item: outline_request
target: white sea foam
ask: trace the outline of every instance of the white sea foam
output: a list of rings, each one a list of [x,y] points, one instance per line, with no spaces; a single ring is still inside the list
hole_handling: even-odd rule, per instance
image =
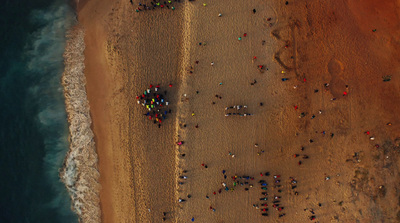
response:
[[[84,48],[85,50],[84,37],[85,33],[82,27],[76,25],[67,35],[67,43],[64,55],[64,59],[65,69],[62,78],[62,83],[64,87],[64,91],[66,107],[68,117],[70,137],[70,148],[65,159],[63,168],[59,174],[65,184],[71,196],[73,209],[80,216],[80,222],[101,222],[100,200],[99,195],[100,185],[98,181],[99,175],[97,163],[98,159],[95,148],[94,135],[91,129],[91,119],[89,111],[89,105],[86,93],[85,85],[86,81],[84,73]]]

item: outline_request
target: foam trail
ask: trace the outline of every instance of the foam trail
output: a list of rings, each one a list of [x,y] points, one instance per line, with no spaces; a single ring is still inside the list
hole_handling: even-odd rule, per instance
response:
[[[31,84],[28,91],[32,99],[28,102],[37,106],[39,111],[36,115],[37,127],[43,135],[44,150],[45,154],[43,158],[43,169],[54,193],[51,197],[50,202],[46,203],[43,207],[51,210],[55,209],[60,217],[62,218],[61,222],[76,222],[76,215],[70,211],[70,202],[65,199],[68,196],[58,176],[60,167],[68,147],[66,117],[64,101],[60,84],[60,77],[63,70],[63,60],[62,55],[65,48],[65,33],[76,21],[75,15],[72,9],[62,0],[55,0],[50,6],[43,9],[33,10],[30,15],[31,22],[41,27],[31,34],[31,41],[27,42],[25,55],[28,59],[26,68],[28,73],[34,80]]]
[[[65,69],[62,78],[62,83],[64,87],[65,102],[69,125],[70,139],[70,148],[65,159],[63,168],[59,174],[71,195],[73,209],[80,217],[80,222],[101,222],[100,198],[99,197],[100,185],[98,181],[99,175],[97,163],[98,159],[95,148],[94,135],[91,129],[91,119],[89,111],[89,105],[86,93],[85,85],[86,81],[84,73],[84,48],[85,50],[84,37],[85,33],[82,27],[76,25],[67,35],[67,43],[64,55],[64,59]]]

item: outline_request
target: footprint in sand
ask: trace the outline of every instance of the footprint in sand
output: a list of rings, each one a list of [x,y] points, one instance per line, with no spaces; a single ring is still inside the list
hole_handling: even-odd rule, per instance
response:
[[[333,76],[340,76],[342,73],[344,69],[342,62],[334,58],[332,58],[328,64],[327,67],[329,73]]]
[[[346,84],[344,80],[344,67],[343,63],[339,60],[335,58],[333,58],[328,62],[327,66],[327,70],[331,77],[331,79],[330,83],[332,96],[336,98],[341,97],[344,91],[346,91]]]

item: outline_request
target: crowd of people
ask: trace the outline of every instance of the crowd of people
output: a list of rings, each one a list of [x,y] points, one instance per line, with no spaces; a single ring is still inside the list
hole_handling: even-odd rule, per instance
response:
[[[153,124],[158,124],[159,129],[161,127],[161,123],[166,119],[167,115],[167,114],[173,112],[168,107],[169,103],[164,97],[167,93],[167,91],[164,91],[164,94],[160,93],[159,94],[160,86],[160,85],[153,86],[151,83],[149,87],[140,95],[136,95],[137,103],[140,104],[146,108],[147,112],[143,114],[148,117],[148,119],[153,121],[155,123]]]
[[[261,192],[262,197],[258,200],[263,203],[259,204],[253,204],[254,209],[260,209],[261,211],[261,215],[264,216],[269,216],[269,207],[267,202],[268,198],[268,183],[263,179],[258,182],[260,185],[262,191]],[[279,212],[277,217],[281,218],[287,214],[281,212],[285,209],[284,208],[281,204],[281,196],[274,194],[272,197],[271,207],[272,207],[277,211]],[[280,175],[275,175],[273,176],[274,184],[273,189],[280,188],[276,191],[281,194]],[[264,173],[266,174],[260,173],[260,176],[270,176],[269,172]]]
[[[139,2],[136,9],[135,10],[136,12],[149,11],[159,9],[168,9],[175,10],[176,5],[175,4],[175,3],[179,3],[182,1],[180,0],[173,0],[164,1],[156,0],[152,0],[150,1],[145,1]],[[133,0],[130,0],[130,2],[133,6],[134,5]],[[190,1],[192,0],[188,0]]]
[[[266,178],[258,181],[262,196],[259,199],[259,203],[253,205],[254,208],[261,210],[261,216],[270,216],[269,208],[277,211],[280,218],[285,216],[284,209],[281,202],[281,197],[282,187],[281,180],[279,175],[274,175],[272,181],[272,185],[273,195],[269,193],[270,188]],[[137,96],[137,102],[147,109],[145,115],[156,124],[160,127],[163,121],[171,110],[167,109],[168,103],[165,99],[163,94],[159,94],[159,84],[154,89],[152,85],[144,91],[142,95]],[[227,191],[248,191],[253,185],[256,179],[248,175],[227,177],[226,171],[222,169],[223,177],[223,181],[218,189],[212,192],[213,196]],[[141,12],[159,9],[168,9],[175,10],[176,5],[182,0],[170,0],[166,1],[154,0],[143,1],[134,6],[136,12]],[[247,112],[247,105],[234,105],[225,107],[225,117],[236,116],[243,117],[255,115]],[[304,110],[300,110],[298,105],[293,105],[298,117],[303,120],[304,119],[318,120],[322,116],[322,110],[316,109],[309,114]],[[304,147],[301,147],[301,152],[293,154],[294,160],[299,166],[304,164],[307,165],[310,156],[304,153]],[[280,72],[283,76],[278,78],[279,82],[284,82],[284,84],[292,83],[296,79],[290,75],[289,68]],[[290,182],[288,186],[291,194],[298,195],[297,180],[293,177],[289,177]],[[265,64],[259,63],[255,55],[252,60],[257,69],[261,73],[265,73],[270,70]],[[314,90],[314,94],[324,91],[330,91],[330,83],[326,83]],[[315,133],[327,137],[333,138],[336,134],[320,129]],[[179,176],[178,185],[184,185],[189,176],[183,173]],[[210,60],[206,62],[215,68],[219,66],[219,61],[215,60],[216,63]],[[187,198],[183,197],[178,199],[178,203],[184,203],[192,196],[187,194]],[[313,209],[307,209],[311,212],[310,220],[315,220],[316,216]],[[345,85],[346,89],[343,93],[342,97],[349,97],[348,85]],[[260,84],[255,78],[250,84],[254,88]],[[360,162],[359,154],[354,152],[354,162]],[[210,102],[214,105],[218,100],[222,100],[222,95],[215,95],[217,100]],[[203,41],[198,43],[199,48],[210,45]],[[383,82],[391,81],[391,76],[383,76]],[[369,136],[370,132],[365,132],[371,142],[375,140],[375,136]],[[191,66],[187,71],[190,75],[194,73],[194,66]],[[175,144],[180,147],[184,144],[184,141],[179,141]],[[210,205],[209,209],[215,213],[217,208]],[[270,176],[268,172],[259,174],[262,177]],[[298,82],[306,83],[307,79],[302,77]],[[260,156],[266,151],[258,150],[257,155]],[[209,166],[202,162],[201,167],[207,169]],[[229,151],[228,155],[234,159],[235,155]],[[310,138],[308,143],[314,143],[315,138]],[[288,48],[292,47],[289,42],[283,47]],[[331,101],[336,101],[338,96],[330,98]],[[185,157],[186,153],[181,153],[179,157]],[[238,40],[243,42],[245,38],[239,37]],[[256,14],[257,10],[253,8],[252,13]],[[380,147],[380,144],[375,144],[376,149]],[[268,17],[266,21],[270,22],[272,18]],[[329,180],[330,176],[326,176],[324,180]],[[297,89],[299,85],[294,85],[293,88]],[[271,205],[267,204],[270,197]],[[134,5],[133,0],[129,0],[131,4]],[[194,110],[190,115],[195,116]],[[263,39],[262,46],[266,43]],[[198,123],[194,128],[199,128]],[[284,4],[289,5],[288,0]],[[218,17],[223,16],[219,12]],[[222,79],[219,85],[223,85]],[[210,199],[209,194],[205,198]],[[245,32],[243,37],[248,36]],[[204,7],[207,3],[202,3]],[[270,28],[273,23],[269,23]],[[199,60],[194,63],[199,64]],[[163,219],[165,221],[165,211]],[[199,94],[198,90],[195,94]],[[263,106],[262,102],[259,106]],[[186,127],[185,123],[182,127]],[[255,147],[259,147],[257,143]],[[194,217],[190,220],[194,221]],[[386,124],[391,126],[391,123]],[[291,59],[294,59],[292,55]]]
[[[230,191],[249,191],[252,187],[254,190],[254,182],[258,182],[261,193],[257,203],[253,204],[254,208],[261,211],[261,216],[270,216],[270,209],[276,211],[279,218],[286,216],[284,212],[285,208],[282,204],[282,192],[281,175],[275,175],[271,179],[269,172],[259,173],[262,178],[257,181],[256,178],[248,175],[239,176],[235,175],[228,178],[226,171],[222,169],[223,179],[219,188],[211,192],[213,195],[205,195],[205,199],[210,199],[210,196],[216,196],[219,194]],[[159,94],[159,85],[154,87],[151,85],[142,95],[137,96],[138,104],[142,104],[148,111],[145,115],[160,126],[162,122],[171,111],[167,109],[168,103],[165,99],[163,94]],[[158,9],[175,9],[175,3],[181,0],[167,1],[154,0],[146,3],[140,2],[135,12],[139,12]],[[247,112],[248,105],[233,105],[225,107],[225,117],[234,116],[245,117],[255,115]],[[189,178],[187,171],[183,171],[179,177],[178,181],[178,185],[184,185]],[[298,195],[297,189],[297,182],[294,177],[290,177],[290,183],[289,188],[293,191],[294,195]],[[303,160],[309,159],[309,156],[304,154],[294,154],[293,156],[298,159],[298,165],[302,165]],[[182,204],[186,202],[192,197],[189,193],[187,196],[180,196],[177,202]],[[257,64],[257,69],[261,74],[269,70],[265,65]],[[196,60],[194,65],[187,69],[189,75],[194,74],[194,68],[200,61]],[[209,209],[215,213],[218,209],[210,204]],[[284,77],[279,79],[284,82],[289,82],[289,77]],[[179,148],[184,144],[184,141],[175,142]],[[298,118],[302,118],[306,116],[306,112],[301,112]],[[255,78],[250,84],[252,87],[258,83]],[[221,101],[222,97],[219,93],[214,96]],[[201,42],[197,44],[202,47],[206,45],[206,42]],[[201,163],[202,168],[208,169],[208,165]],[[271,189],[267,181],[272,179],[272,187]],[[236,156],[229,151],[228,155],[233,158]],[[326,90],[328,90],[329,83],[324,84]],[[181,153],[179,157],[185,157],[186,153]],[[253,64],[257,59],[255,55],[252,60]],[[264,150],[260,150],[257,155],[264,153]],[[214,62],[210,62],[211,66],[217,66]],[[310,219],[313,220],[316,218],[314,214]],[[286,75],[286,71],[282,71],[282,75]],[[219,86],[223,86],[223,82],[219,82]],[[312,114],[311,119],[314,119],[316,116]],[[195,116],[194,110],[190,115]],[[166,217],[164,211],[163,221]],[[323,114],[320,109],[318,114]],[[256,14],[256,8],[252,11]],[[297,84],[293,87],[297,90]],[[217,104],[213,100],[212,105]],[[272,19],[268,17],[268,22]],[[198,89],[195,94],[199,94]],[[263,107],[263,102],[259,104]],[[299,107],[295,106],[295,111]],[[323,135],[325,135],[325,131],[322,131]],[[312,138],[309,143],[313,143]],[[269,193],[272,188],[273,193]],[[286,44],[285,48],[290,47]],[[222,13],[217,16],[221,17]],[[263,40],[262,45],[266,42]],[[343,96],[347,95],[346,91]],[[186,127],[185,123],[182,127]],[[198,124],[194,127],[198,128]],[[258,147],[257,143],[254,147]],[[316,89],[315,93],[319,92]],[[330,136],[333,137],[333,132]],[[304,147],[301,150],[303,153]],[[191,220],[194,221],[194,216]],[[246,37],[247,33],[243,35]]]

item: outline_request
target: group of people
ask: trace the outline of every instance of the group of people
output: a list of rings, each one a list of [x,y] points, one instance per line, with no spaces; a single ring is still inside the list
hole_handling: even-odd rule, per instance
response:
[[[255,177],[247,175],[239,176],[235,175],[231,177],[232,181],[232,185],[230,188],[225,181],[221,183],[222,187],[216,191],[213,192],[213,195],[217,195],[217,193],[221,193],[224,191],[235,191],[236,186],[244,186],[244,191],[248,191],[249,189],[254,187],[251,181],[255,181]],[[268,184],[265,179],[260,179],[258,183],[260,187],[262,196],[258,199],[261,203],[257,204],[253,204],[253,207],[261,210],[261,216],[269,216],[268,201]],[[273,195],[272,203],[272,207],[278,211],[280,218],[286,215],[280,212],[285,208],[281,204],[281,196]],[[280,175],[274,175],[273,177],[274,185],[274,189],[278,188],[277,192],[280,193],[282,192],[280,188],[281,184]],[[264,173],[260,173],[261,178],[265,176],[267,177],[271,175],[268,171]],[[221,170],[225,180],[227,179],[226,172],[225,170]],[[209,199],[209,195],[206,195],[206,198]],[[211,209],[215,212],[215,207]],[[293,178],[290,178],[294,180],[292,182],[296,183]],[[180,202],[184,202],[181,199]]]
[[[253,207],[257,209],[261,209],[261,215],[264,216],[269,216],[268,210],[269,211],[267,200],[268,200],[268,195],[269,195],[267,191],[268,189],[268,183],[264,180],[263,179],[258,182],[260,185],[262,191],[261,192],[262,197],[258,200],[263,203],[259,204],[253,204]],[[280,212],[285,208],[281,205],[281,196],[275,195],[274,193],[272,201],[272,207],[281,213],[278,215],[280,218],[286,215],[285,214]],[[275,188],[279,188],[281,187],[280,182],[280,175],[275,175],[273,176],[274,184],[274,190]],[[260,176],[270,176],[269,172],[264,173],[260,173]],[[277,192],[281,193],[281,189],[278,189]]]
[[[304,160],[309,158],[309,156],[307,155],[303,155],[302,158]],[[300,157],[300,154],[294,154],[293,157],[295,158]],[[298,165],[301,165],[302,163],[302,162],[300,159],[298,162]]]
[[[267,187],[268,185],[265,180],[260,180],[258,183],[260,184],[262,192],[261,193],[263,197],[260,198],[260,201],[265,203],[261,203],[260,205],[257,204],[253,204],[253,207],[257,208],[255,209],[260,209],[259,205],[260,206],[261,205],[262,206],[261,211],[261,215],[264,216],[269,216],[268,211],[269,210],[268,208],[267,199],[268,201],[267,195],[268,197]]]
[[[225,113],[225,117],[232,116],[236,115],[242,117],[251,116],[254,114],[248,113],[240,113],[239,110],[243,109],[247,109],[247,106],[245,105],[235,105],[231,106],[227,107],[226,106],[225,111],[228,111],[228,113]],[[237,110],[239,112],[230,112],[230,111],[234,110],[233,111]]]
[[[163,120],[165,120],[168,113],[172,113],[170,109],[168,109],[169,102],[164,98],[164,94],[167,94],[166,90],[163,94],[159,93],[160,86],[159,84],[155,86],[154,86],[150,84],[149,88],[148,88],[140,95],[136,95],[137,103],[140,104],[146,108],[147,112],[143,114],[148,117],[149,120],[151,120],[160,127]]]
[[[281,204],[281,196],[274,195],[274,198],[272,202],[273,203],[272,207],[276,209],[277,211],[281,212],[284,208]],[[280,181],[281,176],[279,175],[275,175],[273,176],[274,180],[274,189],[277,189],[277,192],[280,193],[282,192],[281,187],[281,179]],[[280,219],[281,217],[285,216],[285,213],[279,213],[279,215]]]
[[[137,12],[154,10],[159,8],[161,9],[165,8],[173,10],[175,10],[174,2],[181,2],[181,0],[171,0],[165,1],[155,0],[151,0],[153,1],[148,1],[148,3],[139,2],[138,5],[138,7],[134,10]],[[133,0],[130,0],[130,2],[133,6]]]
[[[223,190],[228,191],[234,191],[237,185],[238,186],[245,186],[244,190],[247,191],[254,186],[251,184],[250,180],[254,180],[255,178],[250,176],[244,175],[245,176],[240,176],[234,175],[236,176],[231,176],[232,181],[232,185],[230,188],[229,186],[225,181],[227,178],[226,171],[224,170],[223,169],[222,173],[224,177],[224,182],[221,183],[222,187],[216,191],[213,192],[213,195],[216,195],[218,190],[218,193],[222,193]],[[207,194],[205,198],[209,198]]]

